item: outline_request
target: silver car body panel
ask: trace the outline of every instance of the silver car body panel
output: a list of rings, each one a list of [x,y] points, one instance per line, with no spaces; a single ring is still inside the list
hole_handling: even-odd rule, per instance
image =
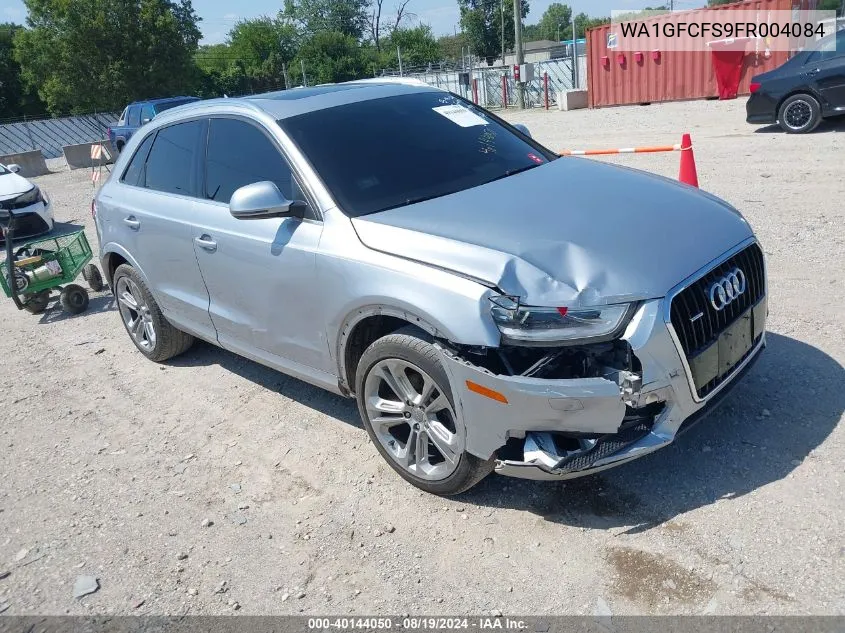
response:
[[[755,240],[752,230],[736,210],[713,196],[660,177],[582,159],[560,159],[517,175],[436,199],[352,220],[344,214],[308,161],[275,122],[281,118],[347,103],[435,89],[417,84],[360,82],[321,90],[301,89],[278,95],[196,102],[162,114],[131,139],[97,197],[97,227],[105,271],[112,253],[126,259],[146,281],[167,318],[179,328],[260,363],[337,393],[354,392],[345,362],[350,336],[363,319],[383,314],[420,326],[436,339],[466,433],[467,451],[484,459],[494,455],[510,438],[551,431],[616,434],[629,406],[666,403],[647,436],[613,455],[593,462],[588,473],[647,454],[671,442],[684,421],[709,404],[695,397],[688,366],[667,317],[672,296],[720,261]],[[176,122],[208,117],[236,117],[260,126],[277,144],[294,171],[314,212],[312,219],[285,218],[240,221],[230,215],[226,205],[127,186],[119,181],[137,147],[149,133]],[[501,292],[517,295],[525,305],[577,307],[636,301],[639,307],[622,335],[642,365],[641,385],[631,394],[616,376],[562,380],[494,375],[451,351],[455,345],[495,350],[502,340],[490,313],[490,297]],[[585,472],[554,470],[546,464],[500,460],[496,469],[505,474],[534,478],[568,478]],[[508,406],[467,390],[467,380],[505,394]],[[124,221],[131,215],[141,226],[135,230]],[[766,338],[745,362],[756,357]]]
[[[724,252],[753,235],[746,221],[728,205],[691,187],[656,176],[580,158],[562,158],[526,172],[479,187],[432,200],[352,220],[362,241],[372,248],[442,267],[488,282],[508,294],[521,297],[524,304],[539,306],[592,306],[661,297],[679,281],[713,260],[714,254]],[[690,227],[707,226],[707,238]],[[578,183],[582,186],[567,186],[564,202],[561,183]],[[600,182],[613,182],[613,186],[593,186]]]

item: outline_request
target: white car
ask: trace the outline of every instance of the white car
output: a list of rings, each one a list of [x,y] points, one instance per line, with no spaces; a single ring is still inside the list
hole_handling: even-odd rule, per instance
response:
[[[0,223],[7,224],[10,210],[14,212],[16,218],[15,227],[15,239],[31,237],[50,232],[53,228],[54,221],[51,203],[45,192],[28,180],[17,174],[20,170],[19,166],[13,164],[6,167],[0,163]]]

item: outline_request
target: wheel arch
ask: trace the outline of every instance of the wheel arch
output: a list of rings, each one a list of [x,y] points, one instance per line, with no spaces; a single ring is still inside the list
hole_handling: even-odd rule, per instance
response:
[[[356,309],[346,316],[339,331],[336,348],[336,356],[338,368],[339,384],[342,391],[350,395],[354,393],[354,388],[358,361],[368,346],[377,339],[409,326],[413,326],[435,338],[448,338],[447,332],[432,319],[423,316],[412,310],[384,304],[370,304]]]
[[[783,96],[778,102],[775,109],[775,115],[777,120],[780,121],[780,111],[785,101],[793,96],[802,95],[812,96],[819,104],[820,107],[823,111],[823,101],[820,95],[816,93],[813,89],[806,85],[798,88],[794,89]]]
[[[123,248],[116,244],[108,244],[104,249],[101,258],[102,267],[105,277],[106,283],[113,288],[113,276],[118,266],[125,263],[134,268],[143,278],[146,282],[147,278],[142,269],[134,258]]]

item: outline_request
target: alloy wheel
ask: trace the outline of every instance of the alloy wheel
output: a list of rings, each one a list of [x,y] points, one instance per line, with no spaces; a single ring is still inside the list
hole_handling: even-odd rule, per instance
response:
[[[128,331],[138,346],[146,351],[151,351],[155,346],[157,337],[151,313],[137,284],[128,277],[121,277],[116,284],[116,296],[121,316]]]
[[[401,359],[392,358],[379,361],[371,369],[363,386],[368,420],[377,439],[387,453],[400,467],[418,478],[433,481],[445,479],[457,469],[464,449],[463,435],[458,429],[454,408],[441,388],[432,377],[416,365]]]
[[[797,100],[788,105],[784,114],[785,121],[788,127],[794,130],[799,130],[806,126],[810,121],[812,117],[812,110],[810,104],[803,100]]]

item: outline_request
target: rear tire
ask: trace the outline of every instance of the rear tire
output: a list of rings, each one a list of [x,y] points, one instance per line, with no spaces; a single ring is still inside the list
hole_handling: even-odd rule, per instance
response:
[[[816,129],[822,121],[820,103],[810,94],[797,94],[786,99],[781,105],[778,112],[778,120],[781,127],[787,134],[802,134],[811,132]]]
[[[415,328],[407,328],[377,340],[362,354],[356,374],[356,395],[360,414],[368,434],[382,456],[399,475],[416,487],[431,494],[447,496],[462,493],[477,484],[493,470],[493,459],[483,460],[464,451],[466,432],[455,415],[454,401],[447,375],[440,362],[438,350]],[[385,377],[385,370],[392,376],[400,375],[400,382]],[[403,386],[411,389],[402,395],[391,384],[402,390]]]
[[[89,298],[87,290],[81,286],[74,284],[69,284],[62,289],[60,296],[60,303],[64,311],[73,315],[79,314],[85,311],[89,305]]]
[[[127,264],[122,264],[116,269],[113,280],[114,296],[117,301],[122,322],[134,344],[143,355],[154,362],[163,362],[181,354],[188,350],[194,343],[194,337],[176,328],[165,318],[143,279],[136,270]]]
[[[30,295],[26,300],[24,304],[24,309],[30,313],[35,315],[43,313],[46,309],[49,303],[50,297],[50,291],[41,291],[41,292]]]

